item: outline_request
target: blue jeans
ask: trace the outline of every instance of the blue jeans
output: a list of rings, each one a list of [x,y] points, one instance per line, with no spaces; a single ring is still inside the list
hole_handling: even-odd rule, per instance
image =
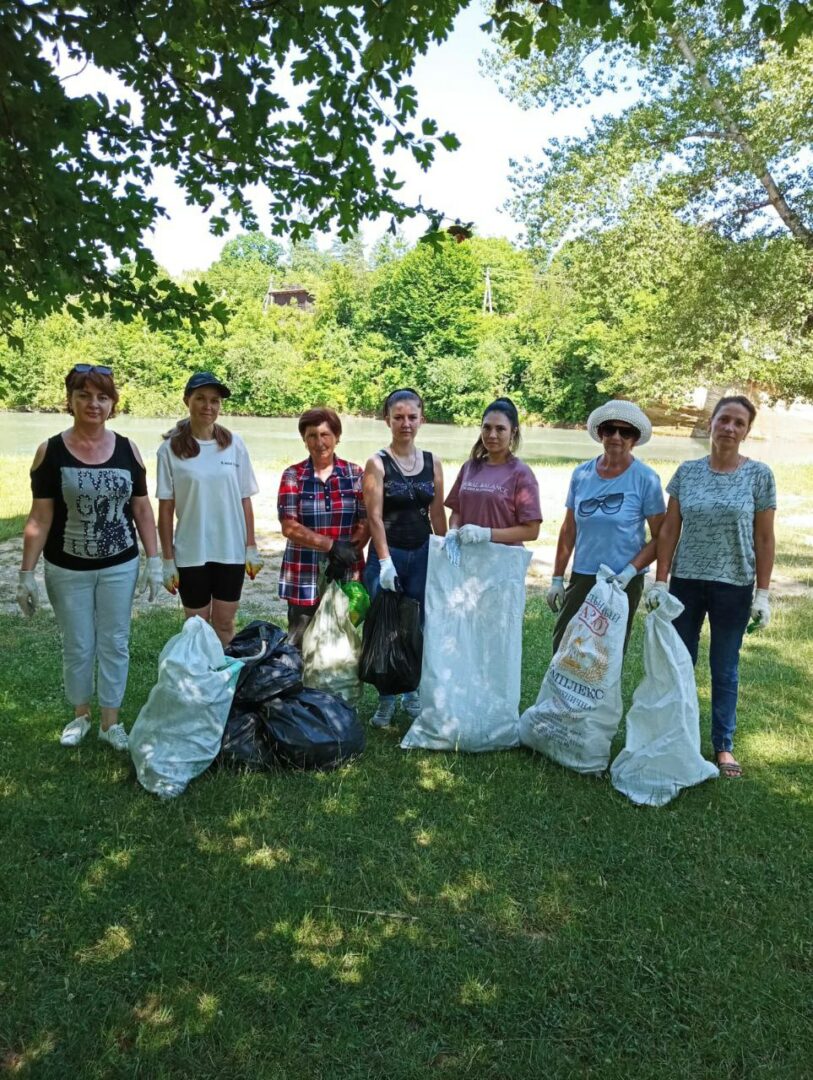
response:
[[[753,595],[753,585],[741,586],[697,579],[679,578],[672,576],[669,590],[684,604],[684,611],[674,622],[674,627],[690,654],[693,664],[697,661],[699,639],[704,619],[708,615],[710,630],[711,701],[712,705],[711,733],[714,752],[733,751],[733,738],[736,727],[739,655],[744,633],[749,619]]]
[[[429,538],[418,549],[399,549],[390,547],[389,551],[397,573],[399,583],[405,595],[418,601],[420,605],[420,618],[422,627],[424,622],[425,607],[424,602],[428,562]],[[372,542],[369,549],[364,577],[364,583],[372,601],[380,590],[379,578],[380,562]],[[395,695],[380,695],[380,703],[395,702]]]

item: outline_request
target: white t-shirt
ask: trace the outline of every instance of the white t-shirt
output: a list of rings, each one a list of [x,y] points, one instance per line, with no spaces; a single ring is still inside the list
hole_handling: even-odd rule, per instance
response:
[[[245,561],[246,531],[242,499],[256,494],[259,489],[244,443],[238,435],[232,433],[232,444],[222,451],[215,440],[197,441],[201,452],[194,458],[180,459],[171,450],[169,440],[163,442],[157,451],[157,498],[175,500],[176,526],[174,540],[176,566],[182,567],[202,566],[207,562],[241,564]]]

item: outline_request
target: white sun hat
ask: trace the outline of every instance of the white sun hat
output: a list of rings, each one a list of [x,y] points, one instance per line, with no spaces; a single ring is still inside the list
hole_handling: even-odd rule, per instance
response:
[[[612,400],[593,410],[587,420],[587,429],[591,437],[598,442],[602,441],[597,429],[604,423],[615,421],[626,423],[636,428],[640,432],[640,436],[635,445],[640,446],[648,442],[652,434],[652,425],[645,413],[635,404],[626,400]]]

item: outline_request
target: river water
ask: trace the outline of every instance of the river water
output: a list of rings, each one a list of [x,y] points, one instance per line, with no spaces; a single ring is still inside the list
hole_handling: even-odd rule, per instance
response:
[[[242,435],[255,462],[286,464],[306,457],[304,447],[298,435],[295,418],[224,417],[226,426]],[[69,417],[63,414],[12,413],[0,413],[0,456],[32,456],[40,442],[69,426]],[[568,430],[525,426],[520,454],[527,461],[582,461],[595,454],[597,447],[584,430]],[[343,421],[344,434],[341,443],[340,456],[361,463],[375,450],[388,442],[388,431],[384,422],[367,418],[345,417]],[[428,424],[421,431],[420,444],[448,461],[464,461],[477,435],[477,427]],[[654,436],[650,443],[636,450],[636,456],[653,460],[678,461],[707,454],[706,439]],[[140,418],[124,415],[115,419],[110,426],[135,440],[145,457],[155,450],[172,422],[166,418]],[[754,443],[752,450],[753,456],[764,457]],[[768,443],[759,448],[767,451]]]

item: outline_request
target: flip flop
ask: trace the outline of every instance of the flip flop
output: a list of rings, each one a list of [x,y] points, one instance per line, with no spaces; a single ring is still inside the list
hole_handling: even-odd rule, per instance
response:
[[[718,760],[717,765],[721,776],[730,779],[737,779],[742,777],[743,773],[742,767],[738,761],[731,761],[719,762]]]

